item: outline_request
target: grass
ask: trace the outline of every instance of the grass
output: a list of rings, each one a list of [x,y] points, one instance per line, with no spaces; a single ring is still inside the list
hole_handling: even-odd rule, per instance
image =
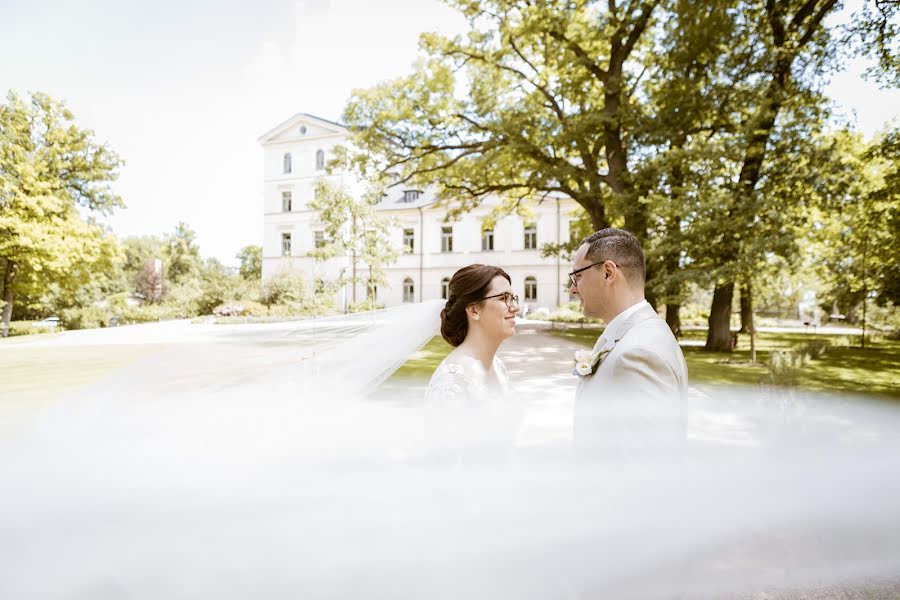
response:
[[[713,353],[704,351],[701,346],[687,345],[682,347],[688,367],[691,384],[752,386],[769,382],[768,362],[773,351],[792,349],[812,340],[828,340],[832,345],[821,358],[809,361],[798,374],[796,386],[801,389],[821,391],[849,392],[900,398],[900,341],[879,340],[863,350],[858,347],[858,336],[812,334],[808,333],[759,333],[757,339],[757,363],[750,363],[749,336],[740,335],[737,349],[731,353]],[[413,379],[427,380],[440,362],[453,348],[437,335],[408,360],[389,380],[394,382]],[[566,330],[556,329],[549,333],[592,347],[601,331],[595,327],[571,327]],[[706,330],[688,330],[681,339],[696,343],[705,340]]]
[[[757,337],[757,363],[750,364],[749,336],[740,336],[738,348],[730,354],[706,352],[699,346],[682,346],[692,384],[732,384],[757,385],[768,381],[767,365],[772,351],[795,348],[813,339],[830,341],[832,345],[820,359],[809,361],[798,373],[797,388],[821,391],[839,391],[880,395],[900,398],[900,341],[883,340],[872,344],[864,350],[850,345],[851,339],[845,335],[826,335],[803,333],[759,333]],[[568,328],[551,333],[591,347],[600,333],[597,329]],[[691,330],[684,333],[683,340],[704,341],[706,330]],[[858,336],[854,336],[853,343],[858,342]]]
[[[8,427],[37,413],[35,409],[79,389],[120,368],[158,349],[157,345],[120,345],[69,347],[29,347],[22,344],[23,338],[0,342],[0,360],[3,366],[0,382],[0,425]]]
[[[435,336],[392,375],[390,380],[421,379],[429,379],[437,366],[453,349],[441,336]]]

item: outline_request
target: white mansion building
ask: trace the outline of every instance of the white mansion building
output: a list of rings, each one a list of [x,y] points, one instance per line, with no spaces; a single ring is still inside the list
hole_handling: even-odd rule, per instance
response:
[[[379,286],[375,301],[389,307],[408,302],[446,298],[448,280],[459,268],[474,263],[500,266],[512,277],[512,287],[529,309],[546,308],[551,310],[570,299],[567,287],[567,274],[572,265],[557,258],[541,258],[539,249],[544,243],[568,241],[569,225],[578,204],[567,198],[549,198],[534,204],[534,220],[527,222],[515,214],[499,219],[493,230],[484,230],[482,223],[498,200],[489,198],[481,206],[454,222],[444,222],[446,210],[424,191],[399,189],[390,193],[376,208],[394,217],[398,225],[390,233],[391,240],[401,252],[396,262],[386,269],[389,287]],[[307,255],[323,237],[323,228],[316,212],[306,207],[312,198],[316,181],[320,176],[356,191],[362,187],[341,173],[326,174],[325,165],[334,148],[346,143],[348,130],[339,124],[301,113],[280,124],[258,139],[264,150],[264,213],[263,280],[286,268],[301,271],[312,281],[317,278],[334,279],[342,268],[350,269],[350,257],[332,259],[324,263],[316,261]],[[349,283],[335,299],[338,308],[366,299],[365,284],[359,283],[355,291]]]

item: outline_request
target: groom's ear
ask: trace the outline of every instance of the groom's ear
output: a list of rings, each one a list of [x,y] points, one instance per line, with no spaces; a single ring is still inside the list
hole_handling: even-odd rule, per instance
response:
[[[604,279],[608,279],[614,276],[615,274],[616,267],[612,265],[609,261],[608,261],[603,264],[604,275]]]

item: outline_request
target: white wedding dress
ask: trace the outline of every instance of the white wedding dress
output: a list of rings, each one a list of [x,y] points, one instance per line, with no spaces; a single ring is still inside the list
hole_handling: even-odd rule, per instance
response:
[[[500,448],[510,449],[515,441],[522,419],[521,407],[511,385],[504,363],[495,356],[490,371],[486,370],[480,360],[454,350],[439,365],[432,376],[425,397],[425,414],[426,432],[430,442],[450,447],[458,451],[475,449]]]

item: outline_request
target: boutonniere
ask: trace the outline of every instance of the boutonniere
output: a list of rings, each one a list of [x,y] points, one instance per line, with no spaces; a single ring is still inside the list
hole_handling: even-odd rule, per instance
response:
[[[574,374],[580,377],[594,374],[599,366],[612,349],[605,349],[596,353],[586,350],[580,350],[575,352],[575,365]]]

